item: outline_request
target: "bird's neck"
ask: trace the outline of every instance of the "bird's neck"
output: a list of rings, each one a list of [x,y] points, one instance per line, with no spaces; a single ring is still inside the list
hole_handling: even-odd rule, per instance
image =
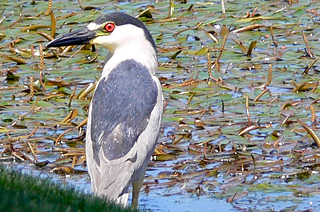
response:
[[[157,54],[151,44],[146,44],[144,45],[140,43],[131,42],[130,44],[126,44],[124,48],[118,47],[114,49],[116,50],[110,50],[105,62],[105,65],[102,72],[102,77],[106,77],[114,67],[122,61],[132,59],[147,67],[147,68],[153,76],[158,67]],[[127,45],[131,45],[130,47]]]

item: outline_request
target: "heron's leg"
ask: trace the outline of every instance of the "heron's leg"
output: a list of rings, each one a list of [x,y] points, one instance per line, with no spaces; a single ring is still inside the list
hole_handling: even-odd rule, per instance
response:
[[[131,207],[133,208],[137,208],[138,206],[139,195],[141,188],[143,184],[143,182],[145,175],[145,171],[144,171],[141,177],[135,182],[133,184],[132,200]]]

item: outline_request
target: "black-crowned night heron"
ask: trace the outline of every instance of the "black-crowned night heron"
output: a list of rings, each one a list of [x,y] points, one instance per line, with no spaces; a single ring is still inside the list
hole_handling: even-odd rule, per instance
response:
[[[97,85],[89,108],[89,112],[86,135],[86,157],[88,169],[91,179],[93,193],[104,196],[123,205],[127,205],[129,188],[133,184],[132,207],[137,207],[139,194],[143,181],[147,165],[155,148],[160,129],[163,107],[162,89],[159,80],[154,75],[158,65],[156,46],[147,28],[137,19],[123,13],[115,12],[98,18],[93,22],[83,28],[64,35],[48,43],[46,47],[54,47],[89,43],[102,45],[109,50],[100,80]]]

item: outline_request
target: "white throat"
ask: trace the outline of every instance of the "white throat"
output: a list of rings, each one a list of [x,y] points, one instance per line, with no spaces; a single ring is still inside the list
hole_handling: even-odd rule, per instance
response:
[[[109,73],[116,65],[125,60],[132,59],[138,62],[147,67],[151,74],[153,75],[155,74],[155,70],[157,70],[158,65],[156,52],[154,50],[152,46],[149,42],[146,44],[134,42],[127,42],[129,43],[125,44],[123,48],[119,46],[119,47],[114,50],[114,52],[110,51],[107,57],[108,58],[109,58],[104,67],[102,72],[102,76],[107,76]]]

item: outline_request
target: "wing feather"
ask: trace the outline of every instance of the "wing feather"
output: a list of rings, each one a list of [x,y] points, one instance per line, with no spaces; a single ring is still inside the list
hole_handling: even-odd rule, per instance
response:
[[[100,162],[99,153],[102,149],[105,157],[109,160],[115,160],[125,156],[134,145],[140,135],[146,127],[152,111],[157,102],[158,88],[147,68],[133,60],[126,60],[119,64],[116,68],[112,70],[108,76],[101,79],[98,84],[92,100],[91,125],[91,136],[94,159],[99,166]]]

